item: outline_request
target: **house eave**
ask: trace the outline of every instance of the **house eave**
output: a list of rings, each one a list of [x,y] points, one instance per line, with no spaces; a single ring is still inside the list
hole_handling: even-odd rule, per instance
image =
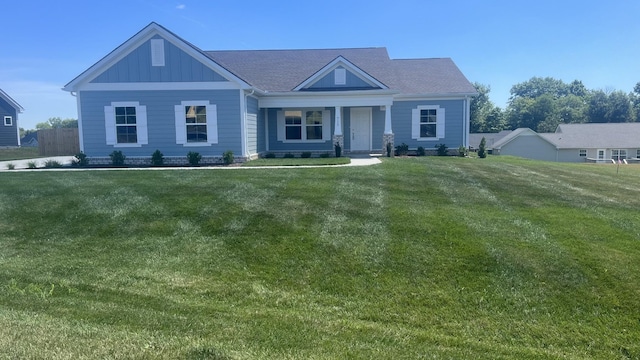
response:
[[[441,99],[461,99],[469,97],[474,97],[480,94],[476,92],[467,92],[463,93],[453,92],[451,93],[402,93],[395,96],[395,98],[404,100],[405,99],[417,99],[415,98],[422,99],[426,98]]]
[[[22,113],[24,112],[24,108],[6,93],[1,89],[0,90],[0,98],[2,98],[12,106],[18,113]]]

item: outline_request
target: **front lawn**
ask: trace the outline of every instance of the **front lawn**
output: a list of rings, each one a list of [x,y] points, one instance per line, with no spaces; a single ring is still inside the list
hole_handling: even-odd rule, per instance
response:
[[[96,358],[187,359],[631,359],[640,358],[640,167],[600,165],[546,163],[495,156],[486,159],[424,157],[385,159],[379,166],[299,169],[130,171],[4,172],[0,200],[0,358],[92,359]]]
[[[35,158],[39,157],[38,147],[20,147],[18,148],[0,148],[0,161],[18,160]]]

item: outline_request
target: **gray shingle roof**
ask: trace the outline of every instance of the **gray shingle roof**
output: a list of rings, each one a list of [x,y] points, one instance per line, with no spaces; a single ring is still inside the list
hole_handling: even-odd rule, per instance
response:
[[[285,50],[205,51],[205,53],[214,61],[250,84],[262,90],[273,92],[285,92],[290,91],[335,59],[341,56],[391,89],[399,91],[403,94],[474,94],[476,90],[460,71],[450,58],[391,60],[385,47],[364,48]]]
[[[555,133],[545,133],[540,135],[552,142],[560,149],[564,148],[568,149],[593,148],[640,148],[640,123],[591,123],[589,124],[563,124],[559,125]]]

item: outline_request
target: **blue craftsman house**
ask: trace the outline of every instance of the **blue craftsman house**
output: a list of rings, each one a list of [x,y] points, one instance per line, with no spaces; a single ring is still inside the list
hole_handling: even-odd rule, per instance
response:
[[[20,105],[0,88],[0,119],[2,119],[2,123],[0,125],[0,147],[16,147],[20,146],[20,142],[18,122],[18,114],[23,112],[24,110],[21,105]]]
[[[156,23],[151,23],[63,87],[77,98],[81,149],[93,162],[107,161],[111,151],[120,150],[130,159],[147,160],[157,148],[169,159],[185,161],[187,152],[196,151],[211,162],[221,158],[225,151],[231,150],[237,159],[248,160],[265,153],[310,152],[317,154],[332,152],[335,144],[340,144],[344,153],[381,152],[390,145],[405,143],[411,148],[433,149],[440,143],[452,148],[469,145],[469,104],[476,90],[449,58],[392,60],[384,48],[364,48],[293,50],[203,51]]]

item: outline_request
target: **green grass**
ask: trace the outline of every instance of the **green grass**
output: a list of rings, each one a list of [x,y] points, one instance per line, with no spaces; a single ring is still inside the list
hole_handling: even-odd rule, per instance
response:
[[[38,148],[28,147],[22,147],[18,148],[4,148],[0,149],[0,161],[5,161],[26,159],[35,158],[39,157]]]
[[[638,359],[640,351],[640,167],[599,165],[543,163],[496,156],[485,159],[425,157],[421,158],[386,159],[379,165],[367,167],[218,170],[117,171],[3,173],[0,207],[0,358],[278,359]]]
[[[350,159],[346,157],[334,158],[336,157],[329,157],[327,158],[262,158],[246,162],[242,166],[304,166],[327,165],[337,165],[348,164],[350,163]]]

